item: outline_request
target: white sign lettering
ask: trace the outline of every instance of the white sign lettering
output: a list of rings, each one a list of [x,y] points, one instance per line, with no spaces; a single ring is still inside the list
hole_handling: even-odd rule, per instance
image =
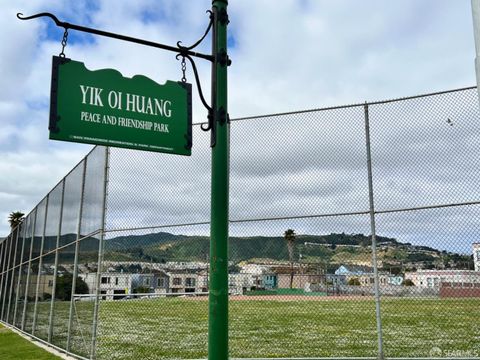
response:
[[[128,111],[143,114],[168,118],[172,118],[172,104],[170,100],[160,99],[136,94],[124,93],[114,90],[109,91],[106,100],[101,96],[104,89],[100,88],[83,85],[80,85],[80,89],[82,96],[82,104],[86,104],[93,106],[104,107],[104,102],[112,109],[122,110],[122,104],[125,104],[125,110]]]

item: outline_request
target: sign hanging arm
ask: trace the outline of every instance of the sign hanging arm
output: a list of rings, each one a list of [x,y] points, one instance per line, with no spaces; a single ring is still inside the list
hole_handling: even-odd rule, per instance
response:
[[[17,13],[17,18],[21,20],[29,20],[42,17],[47,17],[53,20],[57,26],[65,29],[65,34],[68,34],[68,29],[70,29],[93,34],[125,41],[169,51],[177,53],[176,58],[188,59],[192,67],[194,74],[200,99],[202,103],[208,112],[208,121],[207,126],[201,125],[202,130],[207,131],[211,130],[214,132],[215,125],[213,119],[213,106],[208,105],[203,94],[200,82],[198,71],[193,58],[194,57],[210,61],[214,66],[216,62],[228,61],[228,66],[232,62],[228,59],[224,59],[216,54],[209,55],[193,51],[205,38],[213,27],[214,19],[214,14],[209,10],[206,12],[210,14],[210,22],[203,36],[191,46],[182,46],[180,41],[177,42],[177,47],[114,33],[60,21],[56,16],[50,13],[46,12],[39,13],[31,16],[25,16],[21,13]],[[64,47],[65,35],[62,43],[62,57]],[[213,136],[211,146],[216,145]],[[214,99],[214,94],[211,95]]]
[[[181,47],[179,48],[172,46],[141,39],[123,35],[105,31],[86,27],[61,21],[54,15],[48,12],[44,12],[30,16],[25,16],[21,13],[17,13],[17,18],[21,20],[28,20],[41,17],[48,17],[52,19],[58,27],[62,27],[66,29],[70,29],[84,32],[125,41],[153,47],[177,53],[185,53],[191,56],[214,62],[214,56],[193,51],[190,49],[200,44],[196,43],[193,47]]]

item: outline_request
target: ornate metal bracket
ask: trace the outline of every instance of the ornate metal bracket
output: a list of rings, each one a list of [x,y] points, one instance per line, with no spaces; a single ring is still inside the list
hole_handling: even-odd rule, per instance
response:
[[[198,71],[195,63],[189,52],[196,47],[203,41],[210,31],[213,25],[213,14],[209,9],[206,13],[210,14],[210,21],[204,34],[197,42],[190,46],[182,46],[180,41],[177,42],[178,54],[175,56],[178,60],[180,57],[188,59],[192,67],[194,74],[200,99],[202,103],[209,113],[210,115],[212,108],[206,101],[200,83]],[[207,131],[211,128],[209,127],[205,128],[201,126],[202,130]]]
[[[201,86],[198,71],[195,63],[193,57],[195,57],[214,62],[215,58],[214,56],[192,51],[196,47],[203,41],[210,31],[213,25],[213,13],[209,10],[206,12],[210,14],[210,21],[206,30],[203,36],[191,46],[182,46],[180,41],[177,42],[177,47],[175,47],[163,44],[113,33],[69,23],[61,21],[54,15],[48,12],[40,13],[30,16],[25,16],[21,13],[17,13],[17,18],[21,20],[29,20],[42,17],[47,17],[53,20],[58,27],[62,27],[66,30],[71,29],[103,36],[157,48],[177,53],[176,58],[178,59],[181,57],[188,59],[191,65],[193,70],[198,91],[201,102],[210,114],[212,112],[212,108],[206,101]],[[209,120],[209,126],[206,128],[202,127],[202,130],[207,131],[211,129],[211,124]]]
[[[200,125],[203,131],[212,131],[212,136],[211,147],[215,146],[215,140],[216,118],[222,126],[228,121],[228,113],[219,111],[215,115],[213,110],[214,104],[209,105],[205,99],[201,86],[199,75],[194,59],[194,57],[207,60],[213,63],[217,63],[221,66],[229,66],[231,62],[225,49],[216,50],[214,45],[214,51],[212,55],[205,54],[193,51],[203,41],[214,26],[215,16],[223,24],[229,24],[228,15],[224,9],[219,11],[214,7],[214,12],[208,10],[210,21],[202,37],[191,46],[183,46],[181,41],[177,41],[177,47],[172,46],[105,31],[86,27],[61,21],[53,14],[46,12],[35,14],[31,16],[25,16],[21,13],[17,13],[17,18],[21,20],[29,20],[42,17],[47,17],[53,20],[58,27],[63,27],[66,31],[70,29],[125,41],[162,49],[177,53],[176,58],[178,59],[183,58],[188,60],[192,67],[200,99],[203,105],[208,110],[208,123]],[[212,73],[212,86],[216,81],[216,75]],[[215,97],[212,92],[212,102],[214,102]]]

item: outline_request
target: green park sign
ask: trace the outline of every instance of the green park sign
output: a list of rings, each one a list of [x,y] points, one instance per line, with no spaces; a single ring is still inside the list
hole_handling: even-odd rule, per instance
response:
[[[192,140],[191,85],[187,83],[167,81],[163,86],[144,76],[137,75],[132,78],[123,77],[121,73],[112,69],[105,69],[93,71],[88,70],[83,63],[66,58],[53,56],[50,115],[50,139],[93,144],[183,155],[191,155]]]

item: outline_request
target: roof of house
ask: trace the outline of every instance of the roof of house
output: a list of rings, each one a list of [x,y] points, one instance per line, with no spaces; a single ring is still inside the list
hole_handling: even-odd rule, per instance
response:
[[[341,273],[360,274],[364,274],[371,273],[373,272],[373,268],[368,266],[356,265],[342,265],[334,272],[337,274]],[[343,266],[345,270],[341,270]]]

